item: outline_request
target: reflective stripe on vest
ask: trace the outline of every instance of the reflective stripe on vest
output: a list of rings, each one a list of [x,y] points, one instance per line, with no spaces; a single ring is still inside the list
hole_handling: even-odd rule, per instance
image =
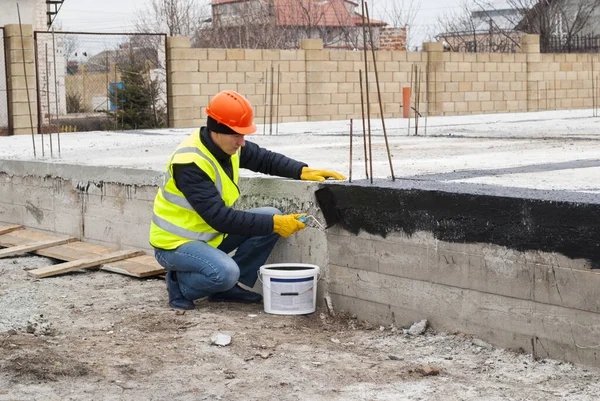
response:
[[[219,233],[202,233],[196,232],[179,227],[155,215],[154,214],[152,221],[155,224],[160,228],[166,231],[187,239],[208,242],[222,234]]]

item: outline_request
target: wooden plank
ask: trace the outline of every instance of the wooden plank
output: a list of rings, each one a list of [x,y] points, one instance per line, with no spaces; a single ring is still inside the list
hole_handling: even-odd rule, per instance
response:
[[[56,236],[46,234],[39,232],[27,230],[17,230],[0,236],[0,247],[10,247],[12,246],[29,244],[35,242],[56,239]]]
[[[18,230],[19,230],[23,227],[20,225],[10,225],[6,226],[0,226],[0,235],[2,235]]]
[[[32,270],[27,272],[37,278],[43,278],[57,275],[76,270],[99,266],[105,263],[108,263],[137,256],[143,255],[143,251],[139,250],[121,250],[109,254],[78,260],[76,260],[48,267]]]
[[[101,268],[103,270],[141,278],[154,276],[166,273],[166,270],[161,266],[158,263],[154,257],[149,255],[144,255],[108,264],[104,264]]]
[[[68,261],[91,258],[98,256],[105,255],[115,251],[114,249],[99,245],[91,244],[83,242],[75,242],[67,244],[53,247],[38,251],[36,254],[61,260]]]
[[[0,258],[8,257],[22,254],[42,249],[77,241],[77,239],[73,237],[67,237],[65,238],[61,238],[43,241],[34,242],[29,244],[20,245],[14,246],[0,250]]]

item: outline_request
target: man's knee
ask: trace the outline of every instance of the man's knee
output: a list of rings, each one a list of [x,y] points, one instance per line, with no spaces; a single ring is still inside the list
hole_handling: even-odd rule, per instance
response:
[[[216,290],[221,291],[225,291],[233,287],[238,282],[240,275],[240,271],[238,266],[232,258],[230,261],[222,265],[219,270],[218,278],[215,283]]]

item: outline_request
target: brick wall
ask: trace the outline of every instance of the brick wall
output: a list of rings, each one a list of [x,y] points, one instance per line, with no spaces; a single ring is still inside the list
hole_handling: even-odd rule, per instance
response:
[[[404,28],[381,28],[379,31],[379,50],[384,51],[407,51],[407,30],[404,26]]]

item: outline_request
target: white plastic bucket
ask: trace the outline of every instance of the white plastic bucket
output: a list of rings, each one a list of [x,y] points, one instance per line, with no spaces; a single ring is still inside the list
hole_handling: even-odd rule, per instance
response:
[[[262,266],[259,271],[259,278],[263,285],[263,289],[264,311],[269,314],[288,315],[297,315],[314,313],[316,309],[317,285],[320,270],[319,266],[310,264],[288,263],[283,263],[279,264],[271,264]]]

